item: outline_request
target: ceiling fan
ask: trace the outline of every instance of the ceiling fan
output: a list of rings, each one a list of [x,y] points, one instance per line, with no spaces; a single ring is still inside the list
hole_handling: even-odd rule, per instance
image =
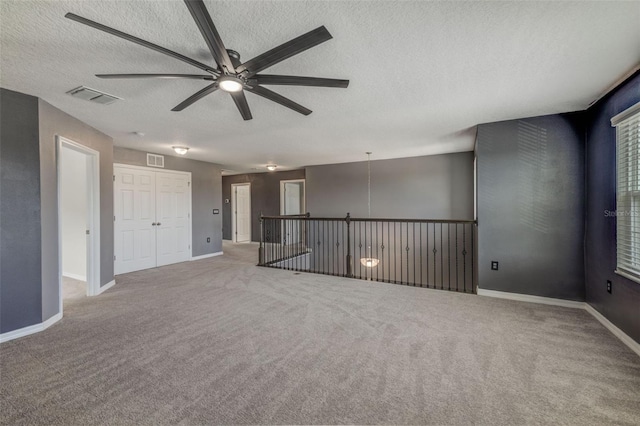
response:
[[[240,60],[240,55],[235,51],[226,49],[218,32],[202,0],[184,0],[210,51],[217,66],[210,66],[160,46],[72,13],[67,13],[65,17],[156,51],[182,61],[202,70],[205,74],[97,74],[96,77],[108,79],[133,78],[196,79],[213,82],[191,96],[172,109],[172,111],[180,111],[219,89],[230,94],[245,121],[253,118],[244,92],[246,91],[265,98],[308,116],[312,111],[285,97],[262,86],[265,85],[287,85],[344,88],[348,87],[349,80],[295,76],[259,74],[264,70],[286,59],[333,38],[327,29],[322,26],[287,42],[243,63]]]

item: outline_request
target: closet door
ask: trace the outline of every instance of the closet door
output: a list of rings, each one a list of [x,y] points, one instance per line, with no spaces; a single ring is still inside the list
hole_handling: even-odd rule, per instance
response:
[[[156,214],[157,224],[156,228],[157,236],[157,265],[160,266],[190,260],[190,208],[191,204],[190,195],[190,176],[185,174],[156,172]]]
[[[138,169],[132,169],[115,166],[114,171],[114,213],[115,217],[114,228],[115,232],[114,239],[115,262],[114,267],[115,275],[143,269],[156,267],[156,181],[155,172]]]

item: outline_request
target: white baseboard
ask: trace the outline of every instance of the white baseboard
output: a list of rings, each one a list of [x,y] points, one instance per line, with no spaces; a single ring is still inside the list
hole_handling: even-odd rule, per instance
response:
[[[3,343],[12,340],[30,335],[39,332],[44,331],[52,325],[59,321],[63,317],[63,313],[58,313],[42,323],[36,324],[19,329],[4,333],[0,334],[0,343]],[[115,280],[112,281],[101,287],[100,287],[98,295],[102,293],[115,285]]]
[[[209,258],[218,256],[223,255],[223,252],[221,251],[219,252],[217,252],[203,255],[191,257],[191,261],[199,260]]]
[[[81,281],[85,281],[86,283],[87,279],[86,276],[79,275],[70,273],[63,272],[63,277],[66,277]]]
[[[97,295],[99,295],[101,294],[115,285],[115,279],[111,281],[98,289],[98,291]]]
[[[22,337],[24,337],[44,330],[48,328],[52,325],[59,321],[62,317],[62,313],[58,313],[47,320],[41,323],[29,326],[23,328],[0,334],[0,343],[2,343]]]
[[[625,333],[612,323],[605,317],[593,307],[587,303],[585,303],[585,310],[598,320],[601,324],[617,337],[639,356],[640,356],[640,343],[637,342]]]
[[[637,342],[616,326],[589,304],[585,302],[581,302],[535,296],[522,294],[512,293],[490,290],[486,290],[478,288],[477,294],[482,296],[506,299],[534,303],[580,309],[584,309],[602,324],[606,328],[634,352],[640,357],[640,343]]]
[[[477,293],[480,296],[492,297],[526,302],[535,303],[558,306],[581,309],[584,309],[585,302],[580,302],[567,300],[536,296],[524,294],[513,293],[491,290],[487,290],[478,288]]]

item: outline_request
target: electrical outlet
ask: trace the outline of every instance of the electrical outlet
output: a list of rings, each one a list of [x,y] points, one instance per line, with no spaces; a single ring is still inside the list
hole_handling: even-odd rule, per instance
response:
[[[612,292],[612,282],[609,280],[607,280],[607,292],[611,294]]]
[[[210,243],[211,238],[209,237],[208,236],[206,240],[208,244],[209,243]]]
[[[491,261],[491,270],[497,270],[495,271],[499,270],[499,262],[497,261]]]

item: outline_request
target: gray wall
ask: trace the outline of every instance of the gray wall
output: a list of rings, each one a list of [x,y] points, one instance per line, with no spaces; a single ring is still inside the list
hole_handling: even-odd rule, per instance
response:
[[[98,151],[100,155],[100,229],[101,255],[100,286],[106,285],[114,279],[113,270],[113,183],[112,179],[113,149],[113,139],[42,100],[39,100],[40,168],[41,180],[42,222],[42,277],[43,321],[58,313],[59,288],[58,283],[58,220],[56,136],[62,136],[77,143]]]
[[[41,224],[39,146],[38,125],[38,98],[3,89],[0,90],[0,332],[6,332],[42,322],[41,257]]]
[[[221,169],[219,165],[190,159],[185,157],[165,156],[165,170],[173,170],[191,172],[192,176],[192,255],[199,256],[222,251],[222,214],[213,215],[213,209],[222,210]],[[123,148],[114,147],[114,163],[142,166],[146,166],[146,152]],[[211,242],[207,243],[207,237],[211,238]],[[110,169],[110,177],[113,173],[113,169]]]
[[[388,218],[443,219],[473,220],[473,152],[385,160],[371,161],[371,217]],[[361,162],[306,167],[307,210],[315,217],[344,217],[349,211],[352,217],[367,217],[367,161]]]
[[[478,235],[479,251],[479,288],[580,301],[584,300],[584,268],[583,249],[584,227],[584,130],[581,114],[562,114],[479,125],[476,148],[477,156]],[[490,261],[499,261],[499,271],[490,270]]]
[[[636,341],[640,343],[640,284],[614,273],[616,266],[616,218],[604,215],[605,210],[616,211],[616,142],[615,129],[611,126],[610,119],[617,114],[640,101],[640,72],[637,73],[588,110],[587,143],[587,196],[585,249],[586,253],[586,301]],[[608,294],[606,287],[606,280],[612,280],[612,292]]]
[[[231,200],[231,184],[242,183],[251,183],[251,215],[252,237],[252,241],[259,241],[260,224],[258,219],[262,213],[264,216],[280,214],[280,180],[305,179],[305,170],[295,170],[291,171],[246,174],[227,176],[222,177],[223,187],[223,193],[222,198]],[[231,217],[231,203],[225,203],[223,206],[223,239],[231,240],[231,228],[232,224]]]

